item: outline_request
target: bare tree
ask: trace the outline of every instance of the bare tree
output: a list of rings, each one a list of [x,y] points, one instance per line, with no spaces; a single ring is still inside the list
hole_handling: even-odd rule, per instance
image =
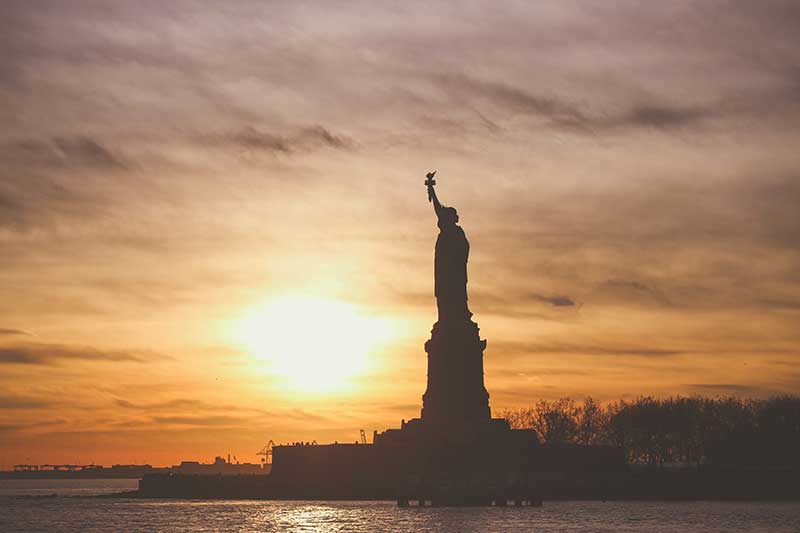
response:
[[[586,397],[582,405],[579,409],[577,424],[577,443],[587,445],[599,444],[606,424],[605,414],[601,406],[590,397]]]

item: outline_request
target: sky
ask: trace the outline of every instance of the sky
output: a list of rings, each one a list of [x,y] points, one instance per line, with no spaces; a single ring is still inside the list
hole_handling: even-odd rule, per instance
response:
[[[469,304],[487,344],[484,373],[493,413],[563,396],[607,401],[644,395],[766,396],[800,392],[800,8],[793,1],[549,2],[52,2],[7,0],[0,8],[0,464],[70,462],[171,464],[229,453],[249,462],[267,441],[355,442],[362,427],[370,434],[419,415],[426,371],[425,341],[437,316],[433,292],[433,249],[438,229],[423,183],[426,172],[436,169],[439,198],[457,208],[470,244]]]

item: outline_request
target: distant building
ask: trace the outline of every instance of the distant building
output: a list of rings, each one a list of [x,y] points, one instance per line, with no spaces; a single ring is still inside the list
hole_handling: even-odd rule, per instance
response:
[[[227,475],[248,474],[261,474],[268,473],[269,469],[264,469],[260,464],[254,463],[232,463],[221,456],[217,456],[212,464],[201,463],[197,461],[183,461],[178,465],[171,467],[171,471],[175,473],[186,474]]]

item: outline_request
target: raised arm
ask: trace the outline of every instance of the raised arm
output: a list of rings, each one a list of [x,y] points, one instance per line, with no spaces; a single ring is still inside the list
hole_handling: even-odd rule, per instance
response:
[[[435,170],[434,172],[428,173],[426,177],[427,177],[426,183],[428,190],[429,199],[433,204],[436,215],[440,217],[442,213],[443,207],[439,201],[434,188],[435,182],[434,178]]]
[[[430,193],[435,212],[438,218],[441,216],[443,207],[439,201],[433,186],[429,186]]]

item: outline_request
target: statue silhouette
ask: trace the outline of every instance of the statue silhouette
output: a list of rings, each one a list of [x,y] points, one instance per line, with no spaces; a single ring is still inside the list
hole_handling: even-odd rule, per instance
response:
[[[469,255],[469,243],[463,230],[458,224],[459,218],[455,208],[443,206],[436,195],[435,188],[434,172],[428,173],[425,183],[428,188],[428,196],[433,205],[438,220],[437,224],[440,230],[435,247],[435,295],[437,300],[438,318],[440,322],[452,322],[469,320],[473,314],[468,310],[467,281],[467,263]]]
[[[483,351],[487,342],[480,339],[478,325],[471,320],[472,316],[467,304],[467,265],[470,247],[464,232],[458,225],[459,218],[456,209],[441,205],[434,189],[434,172],[427,173],[428,196],[434,207],[440,231],[435,245],[435,293],[438,311],[438,320],[431,331],[431,339],[426,342],[425,349],[428,354],[428,384],[423,397],[422,419],[434,425],[452,428],[482,425],[490,421],[491,417],[483,376]]]

